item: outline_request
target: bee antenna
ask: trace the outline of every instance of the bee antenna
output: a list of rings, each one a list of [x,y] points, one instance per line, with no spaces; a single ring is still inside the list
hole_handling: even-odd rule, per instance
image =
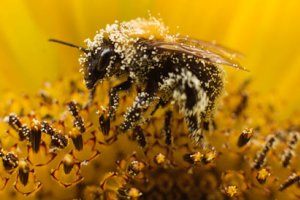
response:
[[[68,46],[79,49],[79,50],[85,52],[83,53],[88,53],[90,52],[86,49],[80,46],[75,45],[70,43],[55,39],[49,39],[48,41],[57,43]]]

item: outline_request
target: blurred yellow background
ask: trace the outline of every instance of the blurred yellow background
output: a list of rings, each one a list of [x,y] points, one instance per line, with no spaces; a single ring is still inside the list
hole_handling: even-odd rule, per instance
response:
[[[140,17],[148,17],[148,11],[155,16],[159,15],[170,28],[171,32],[178,32],[197,38],[207,40],[215,40],[219,43],[245,54],[242,64],[249,69],[249,73],[226,68],[230,76],[240,80],[251,77],[252,81],[252,87],[261,93],[286,99],[289,109],[295,109],[299,107],[300,99],[300,21],[300,0],[227,0],[221,1],[211,0],[95,0],[10,0],[10,1],[0,1],[0,97],[7,90],[19,92],[35,93],[45,80],[52,81],[79,71],[78,57],[79,52],[71,48],[47,42],[48,38],[56,38],[84,46],[83,40],[94,35],[95,31],[116,20],[122,21]]]

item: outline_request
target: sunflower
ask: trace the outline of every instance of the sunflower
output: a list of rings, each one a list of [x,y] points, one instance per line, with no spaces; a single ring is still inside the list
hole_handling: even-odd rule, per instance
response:
[[[293,87],[299,85],[299,44],[300,26],[297,25],[299,3],[295,1],[195,1],[118,0],[114,1],[36,1],[1,2],[0,53],[1,67],[0,82],[2,103],[0,105],[0,142],[0,155],[2,163],[0,169],[0,195],[3,199],[143,199],[298,199],[300,195],[297,187],[300,179],[299,170],[299,162],[297,158],[300,120],[298,105],[300,96]],[[116,135],[116,127],[121,121],[126,108],[131,105],[135,91],[130,95],[122,94],[121,105],[108,131],[99,124],[106,111],[105,107],[108,103],[108,97],[102,94],[108,93],[111,82],[118,82],[114,79],[97,87],[97,95],[92,106],[85,106],[89,94],[82,82],[83,78],[79,72],[78,53],[73,50],[47,43],[49,38],[57,38],[81,45],[83,40],[94,36],[95,31],[116,20],[125,21],[139,17],[148,17],[150,13],[162,19],[172,32],[219,43],[241,52],[245,55],[241,63],[251,72],[245,72],[226,68],[227,75],[226,94],[220,102],[213,122],[206,126],[207,138],[211,147],[206,149],[200,149],[192,142],[182,115],[174,109],[171,124],[167,123],[169,107],[157,111],[154,116],[137,130],[120,135]]]

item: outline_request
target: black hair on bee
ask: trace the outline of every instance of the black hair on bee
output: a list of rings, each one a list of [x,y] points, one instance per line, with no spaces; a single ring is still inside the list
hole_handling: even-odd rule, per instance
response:
[[[127,80],[111,89],[109,93],[109,119],[113,121],[119,102],[118,92],[125,90],[129,90],[133,85],[141,89],[138,93],[132,105],[124,115],[124,121],[119,127],[122,133],[133,128],[141,122],[143,118],[143,113],[151,106],[159,101],[162,106],[168,102],[173,102],[177,104],[180,111],[184,114],[191,136],[196,143],[199,143],[203,137],[202,130],[203,121],[211,118],[214,112],[217,101],[223,92],[224,84],[224,71],[222,65],[225,65],[244,70],[246,70],[237,63],[238,54],[228,49],[214,43],[202,41],[179,35],[171,35],[162,21],[152,17],[148,19],[139,18],[126,22],[116,23],[109,25],[102,29],[95,35],[94,40],[86,39],[87,47],[85,48],[57,40],[51,39],[52,42],[56,42],[76,48],[85,53],[79,59],[87,88],[91,91],[91,99],[95,91],[97,84],[113,76],[118,77],[127,77]],[[108,132],[103,129],[104,133]]]

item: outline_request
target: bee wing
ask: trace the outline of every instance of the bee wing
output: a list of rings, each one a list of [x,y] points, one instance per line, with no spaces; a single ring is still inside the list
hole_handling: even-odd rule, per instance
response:
[[[158,49],[169,50],[179,52],[195,56],[205,61],[217,64],[225,65],[233,67],[241,70],[248,71],[248,70],[240,65],[237,58],[241,57],[241,54],[222,46],[218,45],[214,43],[203,41],[181,36],[177,36],[174,41],[169,42],[167,41],[155,41],[150,44]]]
[[[185,36],[178,35],[175,37],[177,42],[182,43],[188,44],[194,46],[196,46],[203,49],[207,49],[211,51],[228,57],[237,58],[242,58],[245,56],[241,54],[241,53],[216,43],[215,41],[210,42],[208,41],[200,40],[192,38]]]

